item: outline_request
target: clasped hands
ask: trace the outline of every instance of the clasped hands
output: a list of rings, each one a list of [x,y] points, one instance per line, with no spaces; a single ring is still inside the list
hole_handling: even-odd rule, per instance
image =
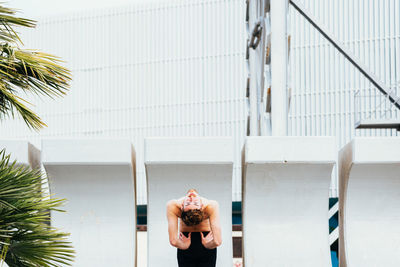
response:
[[[185,250],[189,248],[191,243],[191,231],[188,236],[187,238],[181,231],[179,234],[179,240],[180,240],[182,245],[181,245],[180,249]],[[210,244],[212,244],[213,239],[213,235],[212,232],[209,232],[205,237],[202,232],[200,232],[202,245],[206,248],[209,248]]]

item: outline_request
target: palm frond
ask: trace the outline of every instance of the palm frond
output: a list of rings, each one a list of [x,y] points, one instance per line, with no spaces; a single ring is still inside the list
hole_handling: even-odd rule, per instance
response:
[[[20,49],[17,45],[23,44],[13,27],[35,27],[35,21],[18,17],[16,17],[16,11],[5,7],[0,4],[0,119],[11,116],[14,119],[16,114],[20,115],[24,121],[31,129],[38,130],[47,125],[27,106],[28,103],[21,98],[20,92],[44,95],[51,98],[65,95],[71,80],[71,72],[66,68],[61,66],[62,62],[58,57],[38,51]]]
[[[65,199],[51,198],[42,191],[44,180],[43,173],[39,170],[33,170],[26,166],[16,164],[16,161],[11,162],[10,157],[3,149],[0,153],[0,261],[5,261],[9,267],[18,266],[48,266],[71,265],[74,255],[74,251],[70,242],[67,240],[68,234],[60,232],[49,225],[49,211],[64,211],[59,208],[65,203]]]
[[[0,4],[0,42],[17,43],[22,43],[17,33],[13,27],[17,26],[26,27],[35,27],[36,23],[34,20],[27,19],[18,17],[16,17],[16,10],[2,6]]]
[[[25,92],[30,92],[36,94],[41,94],[49,97],[60,96],[64,95],[68,89],[71,78],[71,74],[69,70],[59,65],[62,61],[58,58],[49,54],[38,52],[18,49],[7,44],[0,44],[0,115],[3,114],[3,116],[10,114],[14,118],[15,113],[19,114],[30,128],[37,130],[45,126],[39,116],[38,116],[24,104],[21,98],[17,96],[17,90],[20,89]]]
[[[13,91],[8,85],[2,84],[0,79],[0,119],[6,117],[10,116],[15,119],[15,112],[17,112],[23,119],[28,126],[33,129],[37,130],[46,126],[44,122],[40,119],[41,118],[28,108],[22,101],[24,101],[23,99],[12,93]]]

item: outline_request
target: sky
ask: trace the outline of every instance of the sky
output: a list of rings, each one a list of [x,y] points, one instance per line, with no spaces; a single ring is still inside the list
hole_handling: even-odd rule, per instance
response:
[[[168,2],[168,0],[4,0],[6,6],[21,10],[18,15],[25,18],[35,19],[36,20],[42,17],[46,17],[74,12],[91,9],[95,9],[111,7],[124,6],[134,4],[139,4],[159,2]]]

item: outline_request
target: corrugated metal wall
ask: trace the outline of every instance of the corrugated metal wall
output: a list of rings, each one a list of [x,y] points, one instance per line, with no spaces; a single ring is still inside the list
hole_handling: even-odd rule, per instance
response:
[[[292,46],[290,67],[293,74],[291,84],[295,91],[293,107],[291,111],[291,134],[314,135],[333,134],[339,136],[339,146],[345,145],[353,135],[397,135],[395,130],[355,130],[353,126],[355,114],[354,95],[359,89],[362,99],[362,110],[361,118],[399,118],[399,111],[386,100],[362,74],[352,66],[350,62],[342,55],[296,11],[292,7],[290,16],[291,20]],[[395,0],[372,1],[358,0],[341,0],[337,1],[323,0],[303,0],[304,5],[320,22],[328,27],[340,41],[391,89],[399,96],[400,76],[399,72],[400,68],[400,2]]]
[[[395,130],[355,130],[355,118],[386,119],[400,119],[400,112],[341,54],[308,22],[292,7],[290,13],[291,52],[290,57],[291,86],[293,90],[292,101],[289,117],[289,135],[326,135],[337,136],[338,150],[355,136],[398,136],[399,132]],[[302,0],[303,5],[309,11],[336,36],[338,40],[358,58],[394,92],[400,97],[400,2],[396,0],[334,0]],[[337,180],[333,179],[331,195],[337,196]],[[355,102],[361,103],[361,110],[356,107]],[[359,96],[355,98],[357,91]]]
[[[143,138],[150,136],[234,136],[236,152],[234,171],[234,200],[240,199],[241,183],[240,152],[244,141],[246,119],[244,61],[245,53],[244,0],[184,1],[140,7],[134,6],[46,19],[40,22],[36,30],[24,31],[23,38],[26,47],[39,49],[62,57],[73,72],[73,82],[70,92],[65,98],[54,101],[31,99],[38,106],[34,108],[49,126],[38,134],[29,132],[24,124],[18,121],[8,121],[2,125],[1,137],[29,138],[39,143],[40,138],[74,138],[103,137],[127,138],[132,140],[138,155],[137,173],[138,204],[146,203],[145,173],[143,161]]]
[[[74,74],[70,93],[64,98],[55,101],[30,97],[31,101],[36,105],[35,109],[49,126],[39,133],[30,132],[21,121],[9,120],[2,122],[0,138],[28,138],[39,145],[41,138],[126,138],[131,139],[138,153],[138,204],[146,203],[143,157],[143,137],[152,136],[234,136],[236,155],[234,169],[234,200],[240,200],[241,188],[241,150],[246,134],[247,111],[245,93],[247,73],[245,67],[246,34],[245,27],[245,0],[198,0],[194,1],[178,1],[167,4],[155,4],[142,7],[135,6],[74,14],[44,19],[35,30],[24,31],[22,35],[26,47],[39,49],[62,57]],[[396,135],[396,131],[376,130],[354,131],[354,91],[361,90],[368,97],[363,107],[363,115],[367,116],[381,100],[373,87],[315,30],[291,7],[290,12],[291,51],[290,62],[292,101],[289,118],[289,135],[337,135],[339,148],[355,135]],[[399,2],[395,0],[370,1],[358,0],[305,0],[303,4],[388,85],[394,88],[399,86],[400,54],[400,35]],[[336,195],[336,179],[332,185],[332,196]],[[399,116],[398,112],[392,112],[391,116]],[[385,103],[380,107],[387,108],[391,107]]]

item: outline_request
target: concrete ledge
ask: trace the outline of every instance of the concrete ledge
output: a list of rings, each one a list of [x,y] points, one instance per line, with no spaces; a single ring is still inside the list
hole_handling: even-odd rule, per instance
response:
[[[268,266],[277,267],[288,266],[331,267],[329,241],[329,189],[332,171],[335,161],[335,156],[334,152],[336,148],[334,138],[318,137],[248,137],[244,149],[245,158],[243,162],[243,234],[244,261],[246,266]],[[265,241],[260,243],[260,239]]]
[[[396,148],[400,147],[400,138],[396,137],[388,137],[384,138],[378,137],[359,137],[354,139],[345,146],[341,151],[342,156],[346,153],[346,159],[358,164],[361,163],[387,163],[387,164],[400,162],[400,150],[396,149]]]
[[[40,150],[31,144],[27,141],[19,140],[0,140],[0,150],[5,149],[6,154],[10,154],[10,160],[12,161],[16,160],[19,164],[23,164],[28,165],[34,168],[39,168],[40,166],[41,157]]]
[[[135,266],[136,262],[136,205],[134,151],[129,141],[117,140],[47,140],[42,142],[42,148],[44,156],[44,164],[49,180],[50,192],[59,198],[67,198],[67,203],[64,208],[66,213],[55,212],[51,214],[51,224],[56,227],[71,234],[70,238],[76,251],[74,266]]]
[[[204,197],[218,201],[220,206],[220,216],[222,232],[222,244],[217,250],[217,266],[231,266],[233,257],[232,238],[232,185],[233,163],[233,138],[224,138],[200,137],[188,138],[153,138],[145,139],[145,161],[147,181],[148,199],[147,221],[148,231],[148,267],[177,267],[177,249],[171,246],[168,239],[168,225],[166,215],[166,205],[169,200],[179,198],[185,195],[188,189],[195,188]]]
[[[340,242],[339,247],[340,263],[341,267],[361,266],[365,267],[380,266],[391,267],[400,266],[400,233],[399,229],[400,219],[400,138],[362,138],[356,137],[340,151],[339,182],[340,186],[339,225]]]
[[[58,140],[50,139],[42,141],[43,152],[42,161],[48,165],[51,164],[86,164],[93,165],[100,164],[98,165],[107,164],[127,164],[131,163],[132,151],[130,140],[120,140],[116,139],[112,140],[104,139],[92,139],[80,140],[72,139]]]
[[[335,163],[336,161],[337,153],[335,139],[331,137],[260,137],[247,137],[245,145],[245,159],[247,163],[299,163],[303,162],[308,163],[312,162],[316,163],[320,162],[329,163]]]
[[[212,164],[227,163],[232,163],[234,156],[233,150],[234,146],[232,138],[228,137],[184,137],[170,138],[157,137],[153,138],[145,138],[145,161],[147,165],[152,164],[165,164],[176,163],[183,164],[187,163],[191,164],[196,163],[208,163]]]

